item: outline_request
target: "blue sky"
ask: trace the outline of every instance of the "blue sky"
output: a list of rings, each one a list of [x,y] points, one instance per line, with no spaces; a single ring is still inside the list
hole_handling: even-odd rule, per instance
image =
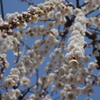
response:
[[[27,8],[30,6],[25,2],[21,2],[18,0],[1,0],[3,1],[4,11],[4,15],[6,15],[8,13],[12,13],[17,12],[21,13],[23,11],[27,11]],[[11,51],[8,51],[7,53],[8,57],[7,58],[10,64],[11,64],[10,67],[10,68],[6,69],[5,77],[6,76],[7,76],[9,72],[11,67],[14,67],[15,65],[13,62],[14,58],[16,61],[16,59],[13,55]],[[100,100],[100,87],[95,86],[93,87],[95,91],[91,97],[94,99],[92,100]],[[47,66],[46,65],[46,62],[50,60],[48,56],[46,56],[47,58],[43,64],[43,65],[39,67],[40,75],[44,74],[43,69],[42,71],[43,67]],[[43,2],[43,0],[31,0],[34,1],[35,4],[38,4]],[[35,40],[31,39],[30,40],[30,41],[26,43],[30,46],[31,46],[32,42],[33,44]],[[88,97],[86,96],[80,96],[79,99],[76,100],[84,100],[84,97]],[[86,51],[87,51],[87,54],[91,53],[90,52],[88,48]],[[94,73],[96,74],[100,71],[95,70]],[[74,3],[75,3],[76,0],[69,0]],[[31,79],[31,80],[35,80],[35,77],[34,77],[32,78]],[[90,59],[93,61],[94,61],[94,58]],[[90,41],[86,38],[86,41],[87,39],[90,44]],[[43,23],[41,23],[36,24],[39,25]],[[82,2],[83,0],[82,1],[80,0],[82,4]],[[36,39],[38,39],[37,37]]]

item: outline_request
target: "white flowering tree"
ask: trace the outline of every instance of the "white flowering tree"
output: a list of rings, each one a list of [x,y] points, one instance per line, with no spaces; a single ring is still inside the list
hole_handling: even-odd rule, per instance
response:
[[[92,100],[91,96],[94,92],[93,85],[100,86],[100,73],[94,74],[94,70],[100,70],[100,51],[99,46],[100,40],[98,37],[100,34],[100,21],[99,14],[100,0],[85,0],[82,4],[80,0],[74,0],[75,4],[70,2],[70,0],[45,0],[45,2],[36,5],[32,2],[30,3],[26,0],[20,0],[27,2],[31,5],[26,12],[22,12],[21,14],[17,12],[11,14],[7,14],[4,20],[3,9],[2,9],[2,16],[0,19],[0,92],[0,100],[78,100],[78,96],[87,95],[87,97],[83,100]],[[7,57],[7,51],[10,49],[16,58],[15,65],[11,67],[11,63],[8,62]],[[26,41],[30,41],[30,38],[35,40],[33,44],[32,42],[31,48]],[[10,69],[9,75],[5,76],[5,70],[9,67]],[[39,22],[42,22],[42,25],[35,25]],[[93,56],[95,60],[90,61]],[[45,73],[39,74],[41,70]],[[44,62],[47,66],[42,66]],[[87,52],[90,48],[90,50],[87,54]],[[39,70],[41,66],[43,68]],[[92,13],[94,13],[93,15],[92,17]],[[88,38],[88,42],[86,41]]]

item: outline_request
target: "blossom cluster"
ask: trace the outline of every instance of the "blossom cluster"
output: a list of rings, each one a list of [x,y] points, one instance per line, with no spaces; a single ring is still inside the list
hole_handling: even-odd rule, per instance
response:
[[[10,73],[7,77],[4,77],[4,83],[2,87],[4,87],[6,91],[6,93],[2,94],[2,100],[38,100],[53,100],[52,95],[54,92],[59,91],[59,98],[61,98],[65,100],[76,100],[80,95],[84,95],[88,94],[90,96],[94,91],[92,87],[94,85],[93,82],[99,85],[100,85],[100,74],[98,74],[97,78],[96,76],[91,74],[98,66],[98,64],[94,62],[89,62],[90,60],[90,56],[86,55],[85,50],[85,43],[86,45],[85,38],[87,29],[87,24],[91,24],[96,26],[98,27],[100,26],[100,22],[98,17],[94,17],[86,18],[87,14],[91,11],[97,9],[98,7],[99,0],[96,0],[95,4],[94,5],[94,0],[85,0],[85,3],[89,3],[85,6],[80,8],[74,7],[74,5],[70,3],[66,4],[64,0],[45,0],[45,2],[41,3],[36,6],[31,6],[29,7],[27,12],[22,12],[22,15],[17,12],[16,12],[12,14],[7,14],[6,17],[6,21],[3,21],[1,17],[0,20],[0,60],[2,64],[2,67],[0,67],[1,73],[0,77],[0,81],[2,81],[4,72],[2,71],[9,66],[9,64],[6,59],[6,55],[2,53],[12,49],[14,54],[17,58],[18,62],[17,60],[15,65],[16,66],[11,68]],[[25,47],[26,45],[23,41],[23,36],[32,38],[39,37],[43,37],[43,38],[35,40],[34,44],[32,44],[32,47],[27,49],[27,55],[23,55],[24,50],[21,55],[20,52],[20,46],[22,42]],[[41,76],[38,75],[38,69],[40,65],[42,65],[45,59],[46,55],[49,55],[51,61],[47,63],[46,68],[45,66],[44,70],[46,74]],[[48,26],[43,25],[37,26],[31,26],[27,28],[30,24],[34,24],[40,21],[49,21],[47,25]],[[36,74],[36,81],[35,85],[32,85],[32,80],[29,79],[35,74]],[[65,32],[59,32],[61,31],[55,27],[58,26],[62,26],[65,30]],[[66,35],[70,32],[70,36],[67,43],[66,42]],[[27,97],[25,97],[28,92],[32,92],[32,94],[26,98]],[[20,87],[19,86],[25,88],[25,91],[19,89]],[[84,67],[84,63],[88,63],[88,67]],[[18,31],[14,31],[12,30],[18,27]],[[88,97],[84,100],[93,100]],[[82,84],[84,84],[82,87],[78,86]],[[51,52],[52,48],[53,50],[51,54]],[[20,56],[20,60],[18,59]],[[94,81],[92,80],[95,79]]]

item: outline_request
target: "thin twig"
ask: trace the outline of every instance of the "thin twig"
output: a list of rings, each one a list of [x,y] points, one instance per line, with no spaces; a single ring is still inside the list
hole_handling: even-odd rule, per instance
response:
[[[92,29],[96,31],[100,32],[100,29],[99,29],[96,27],[89,26],[88,28]]]
[[[97,18],[100,14],[100,13],[96,15]]]
[[[56,100],[60,98],[61,97],[57,97],[53,100]]]
[[[87,14],[86,15],[86,16],[99,9],[100,7],[100,6],[96,8],[96,9],[91,11]]]
[[[21,61],[25,51],[26,44],[27,36],[25,39],[25,43],[24,43],[22,52],[21,56],[19,60],[19,63]]]
[[[36,84],[38,89],[38,87],[39,83],[38,85],[39,73],[37,67],[36,70]]]
[[[82,7],[88,4],[89,3],[83,3],[83,4],[79,6]]]
[[[3,4],[2,0],[0,0],[1,12],[2,19],[4,20],[4,13]]]
[[[20,0],[21,2],[25,2],[29,4],[29,5],[38,6],[34,4],[34,2],[26,0]]]
[[[67,0],[64,0],[68,3],[71,3]]]
[[[18,46],[18,55],[16,61],[17,64],[19,61],[20,55],[19,51],[20,53],[20,48]]]
[[[76,7],[79,7],[79,0],[76,0]]]

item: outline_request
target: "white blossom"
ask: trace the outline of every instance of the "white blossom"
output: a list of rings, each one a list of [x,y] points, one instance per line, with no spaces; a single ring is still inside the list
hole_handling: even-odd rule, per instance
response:
[[[10,88],[14,86],[15,85],[15,81],[11,78],[7,78],[3,81],[6,83],[4,83],[6,87]]]
[[[28,87],[29,86],[31,82],[28,78],[24,77],[22,77],[21,81],[20,79],[21,86],[26,87]]]

